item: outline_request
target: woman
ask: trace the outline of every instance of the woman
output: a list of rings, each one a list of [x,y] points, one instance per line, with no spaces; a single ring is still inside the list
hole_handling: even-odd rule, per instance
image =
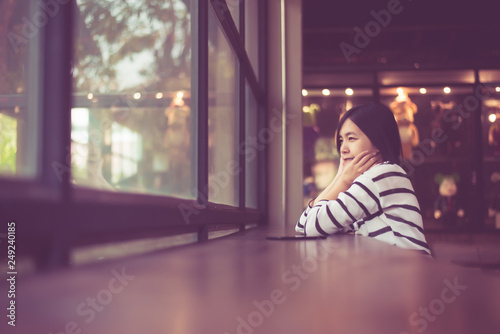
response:
[[[405,172],[399,165],[401,157],[401,143],[396,122],[390,109],[380,104],[365,104],[353,108],[346,112],[340,121],[336,132],[337,140],[337,149],[341,157],[339,170],[335,178],[315,200],[310,202],[297,223],[295,231],[310,235],[327,235],[354,230],[356,234],[371,237],[402,248],[417,250],[430,255],[430,251],[425,238],[419,205],[410,180]]]

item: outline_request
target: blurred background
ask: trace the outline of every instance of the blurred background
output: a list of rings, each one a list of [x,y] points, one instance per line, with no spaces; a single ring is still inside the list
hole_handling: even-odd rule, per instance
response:
[[[466,228],[494,230],[500,228],[499,202],[500,150],[500,38],[500,27],[491,1],[383,1],[328,2],[312,0],[303,2],[303,68],[304,204],[327,185],[335,174],[339,158],[335,148],[334,131],[341,114],[352,106],[374,100],[384,103],[393,110],[399,127],[405,161],[405,168],[413,182],[421,207],[427,229],[461,229]],[[439,216],[436,211],[450,212],[447,217]],[[443,179],[452,180],[452,185],[446,189],[448,182],[443,185]],[[443,198],[448,198],[452,204],[443,204]]]

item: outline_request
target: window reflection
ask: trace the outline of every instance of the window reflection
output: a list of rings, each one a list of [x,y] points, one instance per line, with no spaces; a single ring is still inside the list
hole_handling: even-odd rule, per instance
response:
[[[102,189],[163,194],[189,198],[193,197],[196,171],[191,156],[194,151],[191,137],[194,133],[190,103],[191,81],[191,21],[189,0],[175,0],[164,2],[148,0],[133,0],[114,2],[79,0],[76,28],[76,59],[74,67],[75,104],[72,113],[72,167],[74,182],[78,185]]]

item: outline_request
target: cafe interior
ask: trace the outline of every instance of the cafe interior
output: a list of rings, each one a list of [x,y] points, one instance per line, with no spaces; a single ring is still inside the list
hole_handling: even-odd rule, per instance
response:
[[[97,334],[176,333],[500,333],[500,24],[493,0],[464,1],[398,0],[355,1],[283,0],[130,0],[123,1],[69,0],[17,1],[0,0],[0,245],[1,269],[7,280],[0,284],[3,321],[7,333]],[[431,257],[366,236],[344,233],[307,239],[294,228],[305,208],[332,182],[340,167],[335,130],[343,114],[354,106],[372,102],[384,104],[394,113],[402,145],[401,165],[414,188]]]

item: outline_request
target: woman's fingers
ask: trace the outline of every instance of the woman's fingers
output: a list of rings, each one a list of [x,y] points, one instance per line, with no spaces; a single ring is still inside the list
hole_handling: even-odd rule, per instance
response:
[[[374,162],[377,162],[379,152],[372,152],[364,151],[354,158],[353,161],[354,164],[360,167],[364,167],[367,163],[369,167],[373,165]]]
[[[369,169],[374,165],[382,161],[381,157],[380,152],[374,152],[364,151],[357,155],[351,162],[343,164],[342,168],[343,172],[342,172],[344,180],[352,183],[353,180]]]
[[[380,152],[361,152],[352,162],[352,166],[356,171],[359,175],[366,171],[376,164],[381,162]]]

